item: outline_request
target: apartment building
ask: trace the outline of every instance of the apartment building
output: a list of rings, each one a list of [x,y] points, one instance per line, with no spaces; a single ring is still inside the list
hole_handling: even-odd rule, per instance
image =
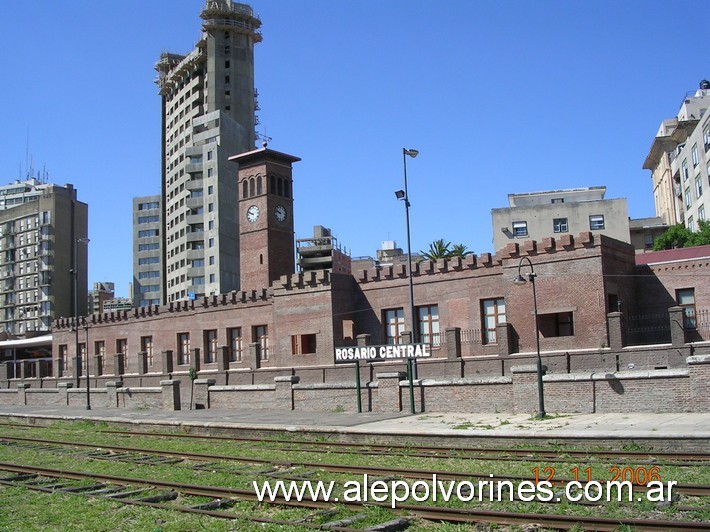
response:
[[[115,284],[112,282],[94,282],[92,290],[89,292],[87,302],[87,313],[90,314],[103,312],[105,302],[114,298],[115,294]]]
[[[603,234],[623,242],[630,243],[630,234],[627,202],[625,198],[613,199],[605,199],[606,186],[591,187],[516,194],[508,194],[509,207],[492,209],[493,233],[494,250],[498,251],[510,243],[554,237],[558,238],[562,234],[578,234],[587,230],[597,234]]]
[[[133,199],[133,264],[132,303],[134,307],[162,304],[163,284],[163,245],[162,203],[160,195],[137,197]]]
[[[87,244],[81,241],[87,237],[88,205],[77,200],[77,192],[71,184],[63,186],[42,183],[34,178],[0,186],[0,328],[9,335],[23,336],[49,331],[52,321],[56,318],[86,313],[87,291]]]
[[[162,101],[162,186],[160,200],[162,215],[160,230],[162,291],[139,291],[152,284],[136,286],[137,304],[158,299],[168,302],[227,292],[239,288],[239,222],[235,205],[238,197],[236,182],[237,164],[227,158],[254,149],[257,102],[254,84],[254,45],[262,40],[259,30],[261,23],[249,6],[227,0],[209,0],[201,13],[202,33],[193,51],[186,55],[163,53],[155,66],[158,73],[156,80]]]
[[[656,215],[662,218],[669,225],[681,223],[694,232],[698,229],[698,221],[707,219],[710,203],[707,190],[710,185],[710,113],[706,112],[710,105],[710,81],[702,80],[699,89],[686,94],[676,117],[663,120],[655,137],[642,167],[651,171]]]

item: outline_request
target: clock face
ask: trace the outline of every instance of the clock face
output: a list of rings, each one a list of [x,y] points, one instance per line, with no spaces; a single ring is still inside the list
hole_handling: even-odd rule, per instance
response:
[[[280,222],[284,222],[287,216],[286,208],[281,205],[278,205],[275,210],[275,215],[276,219]]]
[[[259,208],[255,205],[253,205],[248,208],[246,215],[246,217],[248,221],[253,223],[257,221],[259,217],[260,213],[260,212]]]

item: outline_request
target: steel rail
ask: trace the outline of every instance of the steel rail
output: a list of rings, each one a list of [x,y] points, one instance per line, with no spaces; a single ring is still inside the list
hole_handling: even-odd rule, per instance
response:
[[[430,520],[461,523],[484,522],[511,525],[533,523],[562,530],[574,527],[604,531],[612,531],[621,526],[632,527],[637,530],[665,530],[684,531],[707,530],[707,523],[698,521],[648,520],[636,518],[610,518],[586,516],[575,516],[468,509],[454,509],[405,504],[401,504],[394,510]],[[0,463],[0,468],[19,473],[34,473],[53,478],[69,478],[77,480],[89,479],[127,485],[142,485],[173,489],[183,494],[216,498],[233,497],[254,501],[259,501],[257,495],[247,490],[183,484],[173,482],[70,471],[39,467]],[[312,508],[332,507],[331,503],[324,501],[290,501],[280,498],[272,504]],[[347,508],[361,510],[365,504],[340,500],[338,504]],[[372,502],[367,505],[390,508],[387,504]]]
[[[471,472],[460,472],[430,469],[426,470],[339,464],[287,460],[283,461],[252,457],[218,455],[194,453],[181,451],[168,451],[97,444],[91,444],[53,440],[43,440],[18,437],[0,436],[0,441],[10,441],[33,442],[41,444],[50,444],[117,451],[183,458],[199,461],[232,461],[244,463],[266,464],[290,467],[295,466],[318,469],[335,473],[340,473],[364,475],[396,476],[411,479],[431,479],[434,474],[441,480],[461,480],[482,479],[493,482],[504,481],[535,481],[534,477],[518,475],[499,475]],[[678,493],[696,496],[710,496],[710,485],[703,485],[681,484],[674,484],[673,490]],[[564,477],[556,477],[550,481],[554,487],[561,487],[576,479]],[[647,486],[639,484],[634,484],[634,490],[647,491]]]
[[[362,444],[354,444],[346,442],[322,442],[307,440],[297,440],[273,438],[239,437],[208,435],[183,434],[156,432],[101,430],[100,433],[134,436],[149,436],[194,439],[216,440],[238,442],[252,442],[302,445],[312,445],[320,447],[333,447],[362,448],[367,450],[378,449],[385,451],[397,450],[414,451],[423,455],[428,452],[434,453],[439,452],[453,453],[451,452],[490,454],[507,454],[518,456],[540,458],[554,458],[562,454],[575,458],[584,458],[598,456],[613,458],[656,459],[660,458],[686,460],[705,461],[710,461],[710,452],[698,452],[690,453],[666,451],[653,452],[649,451],[612,451],[608,450],[588,451],[548,449],[492,448],[478,447],[452,446],[424,446],[416,444],[408,445],[374,443]]]
[[[603,457],[613,459],[653,460],[655,465],[698,465],[697,462],[710,462],[710,452],[636,451],[618,451],[606,450],[586,451],[563,449],[544,449],[496,448],[456,446],[439,446],[387,444],[378,443],[356,444],[335,441],[327,442],[273,438],[263,438],[240,436],[236,437],[228,436],[184,434],[159,432],[100,430],[99,433],[121,435],[211,440],[237,442],[251,442],[298,445],[307,445],[324,448],[336,448],[340,447],[350,449],[356,448],[364,450],[361,454],[382,454],[372,450],[378,449],[384,452],[403,451],[402,456],[444,458],[468,458],[457,453],[476,455],[500,455],[500,458],[485,457],[490,460],[511,460],[518,456],[527,459],[542,459],[560,461],[565,461],[559,458],[560,454],[573,458]],[[659,459],[693,461],[697,463],[680,464],[676,463],[663,464],[657,461]],[[50,428],[45,426],[25,424],[0,423],[0,425],[17,426],[32,428]],[[320,452],[317,450],[297,449],[306,452]],[[444,455],[431,455],[427,453],[447,453]]]

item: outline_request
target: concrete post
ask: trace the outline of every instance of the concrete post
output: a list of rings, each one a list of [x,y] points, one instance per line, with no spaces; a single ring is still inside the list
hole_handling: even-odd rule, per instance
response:
[[[0,363],[0,381],[5,381],[9,380],[8,377],[9,371],[8,367],[9,363],[5,362],[6,363]]]
[[[214,385],[217,382],[213,379],[195,379],[194,381],[193,400],[195,409],[202,409],[209,408],[209,387]]]
[[[536,363],[531,365],[515,366],[511,368],[513,389],[513,404],[514,412],[519,413],[524,413],[535,414],[538,410],[537,369]],[[547,372],[547,367],[543,365],[542,368],[543,376]]]
[[[274,378],[275,386],[275,402],[277,406],[277,409],[294,410],[294,402],[293,385],[298,383],[300,381],[300,377],[293,375],[291,376],[282,376]]]
[[[229,347],[225,346],[219,346],[217,349],[217,356],[218,372],[222,373],[226,373],[230,367],[229,352]]]
[[[69,403],[68,398],[68,389],[73,388],[73,383],[67,382],[58,383],[59,400],[58,398],[59,403],[67,407]]]
[[[58,357],[56,360],[56,369],[54,373],[54,377],[56,378],[60,378],[64,376],[65,369],[63,359]]]
[[[138,375],[146,375],[148,366],[147,358],[148,354],[144,351],[140,351],[137,355],[138,369]]]
[[[683,347],[685,343],[684,316],[683,308],[675,306],[668,309],[669,315],[671,334],[671,342],[673,347]]]
[[[107,396],[107,408],[118,408],[118,400],[117,389],[123,386],[121,381],[110,381],[106,382]]]
[[[625,342],[624,333],[622,327],[622,312],[611,312],[607,314],[608,338],[608,346],[613,350],[617,350],[625,347]]]
[[[180,380],[161,380],[160,384],[162,391],[162,398],[161,405],[163,410],[169,410],[173,411],[181,409],[180,396]]]
[[[18,391],[18,404],[21,405],[27,405],[26,391],[31,387],[31,385],[27,383],[20,383],[17,385]]]
[[[447,359],[452,360],[456,360],[461,358],[461,328],[457,327],[445,328],[445,338]]]
[[[200,370],[201,365],[200,354],[200,348],[191,348],[190,351],[190,367],[194,369],[198,373]]]
[[[257,342],[249,344],[249,360],[251,369],[259,369],[261,364],[260,344]]]
[[[400,390],[400,381],[406,378],[406,374],[402,372],[389,372],[387,373],[377,373],[376,376],[378,384],[378,398],[376,411],[383,412],[398,412],[402,410],[402,404]]]
[[[710,355],[697,355],[686,358],[689,367],[690,387],[690,411],[695,412],[706,412],[710,411]]]
[[[125,362],[125,355],[122,353],[116,353],[114,356],[114,376],[121,376],[124,374]]]
[[[173,350],[165,350],[161,351],[161,355],[162,373],[165,375],[170,376],[173,372],[174,363],[173,360]]]

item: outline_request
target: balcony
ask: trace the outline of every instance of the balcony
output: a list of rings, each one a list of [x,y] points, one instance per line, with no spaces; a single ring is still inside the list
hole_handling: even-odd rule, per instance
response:
[[[188,233],[186,234],[187,240],[188,243],[193,242],[203,242],[204,240],[204,231],[200,231],[202,232],[194,232]]]

